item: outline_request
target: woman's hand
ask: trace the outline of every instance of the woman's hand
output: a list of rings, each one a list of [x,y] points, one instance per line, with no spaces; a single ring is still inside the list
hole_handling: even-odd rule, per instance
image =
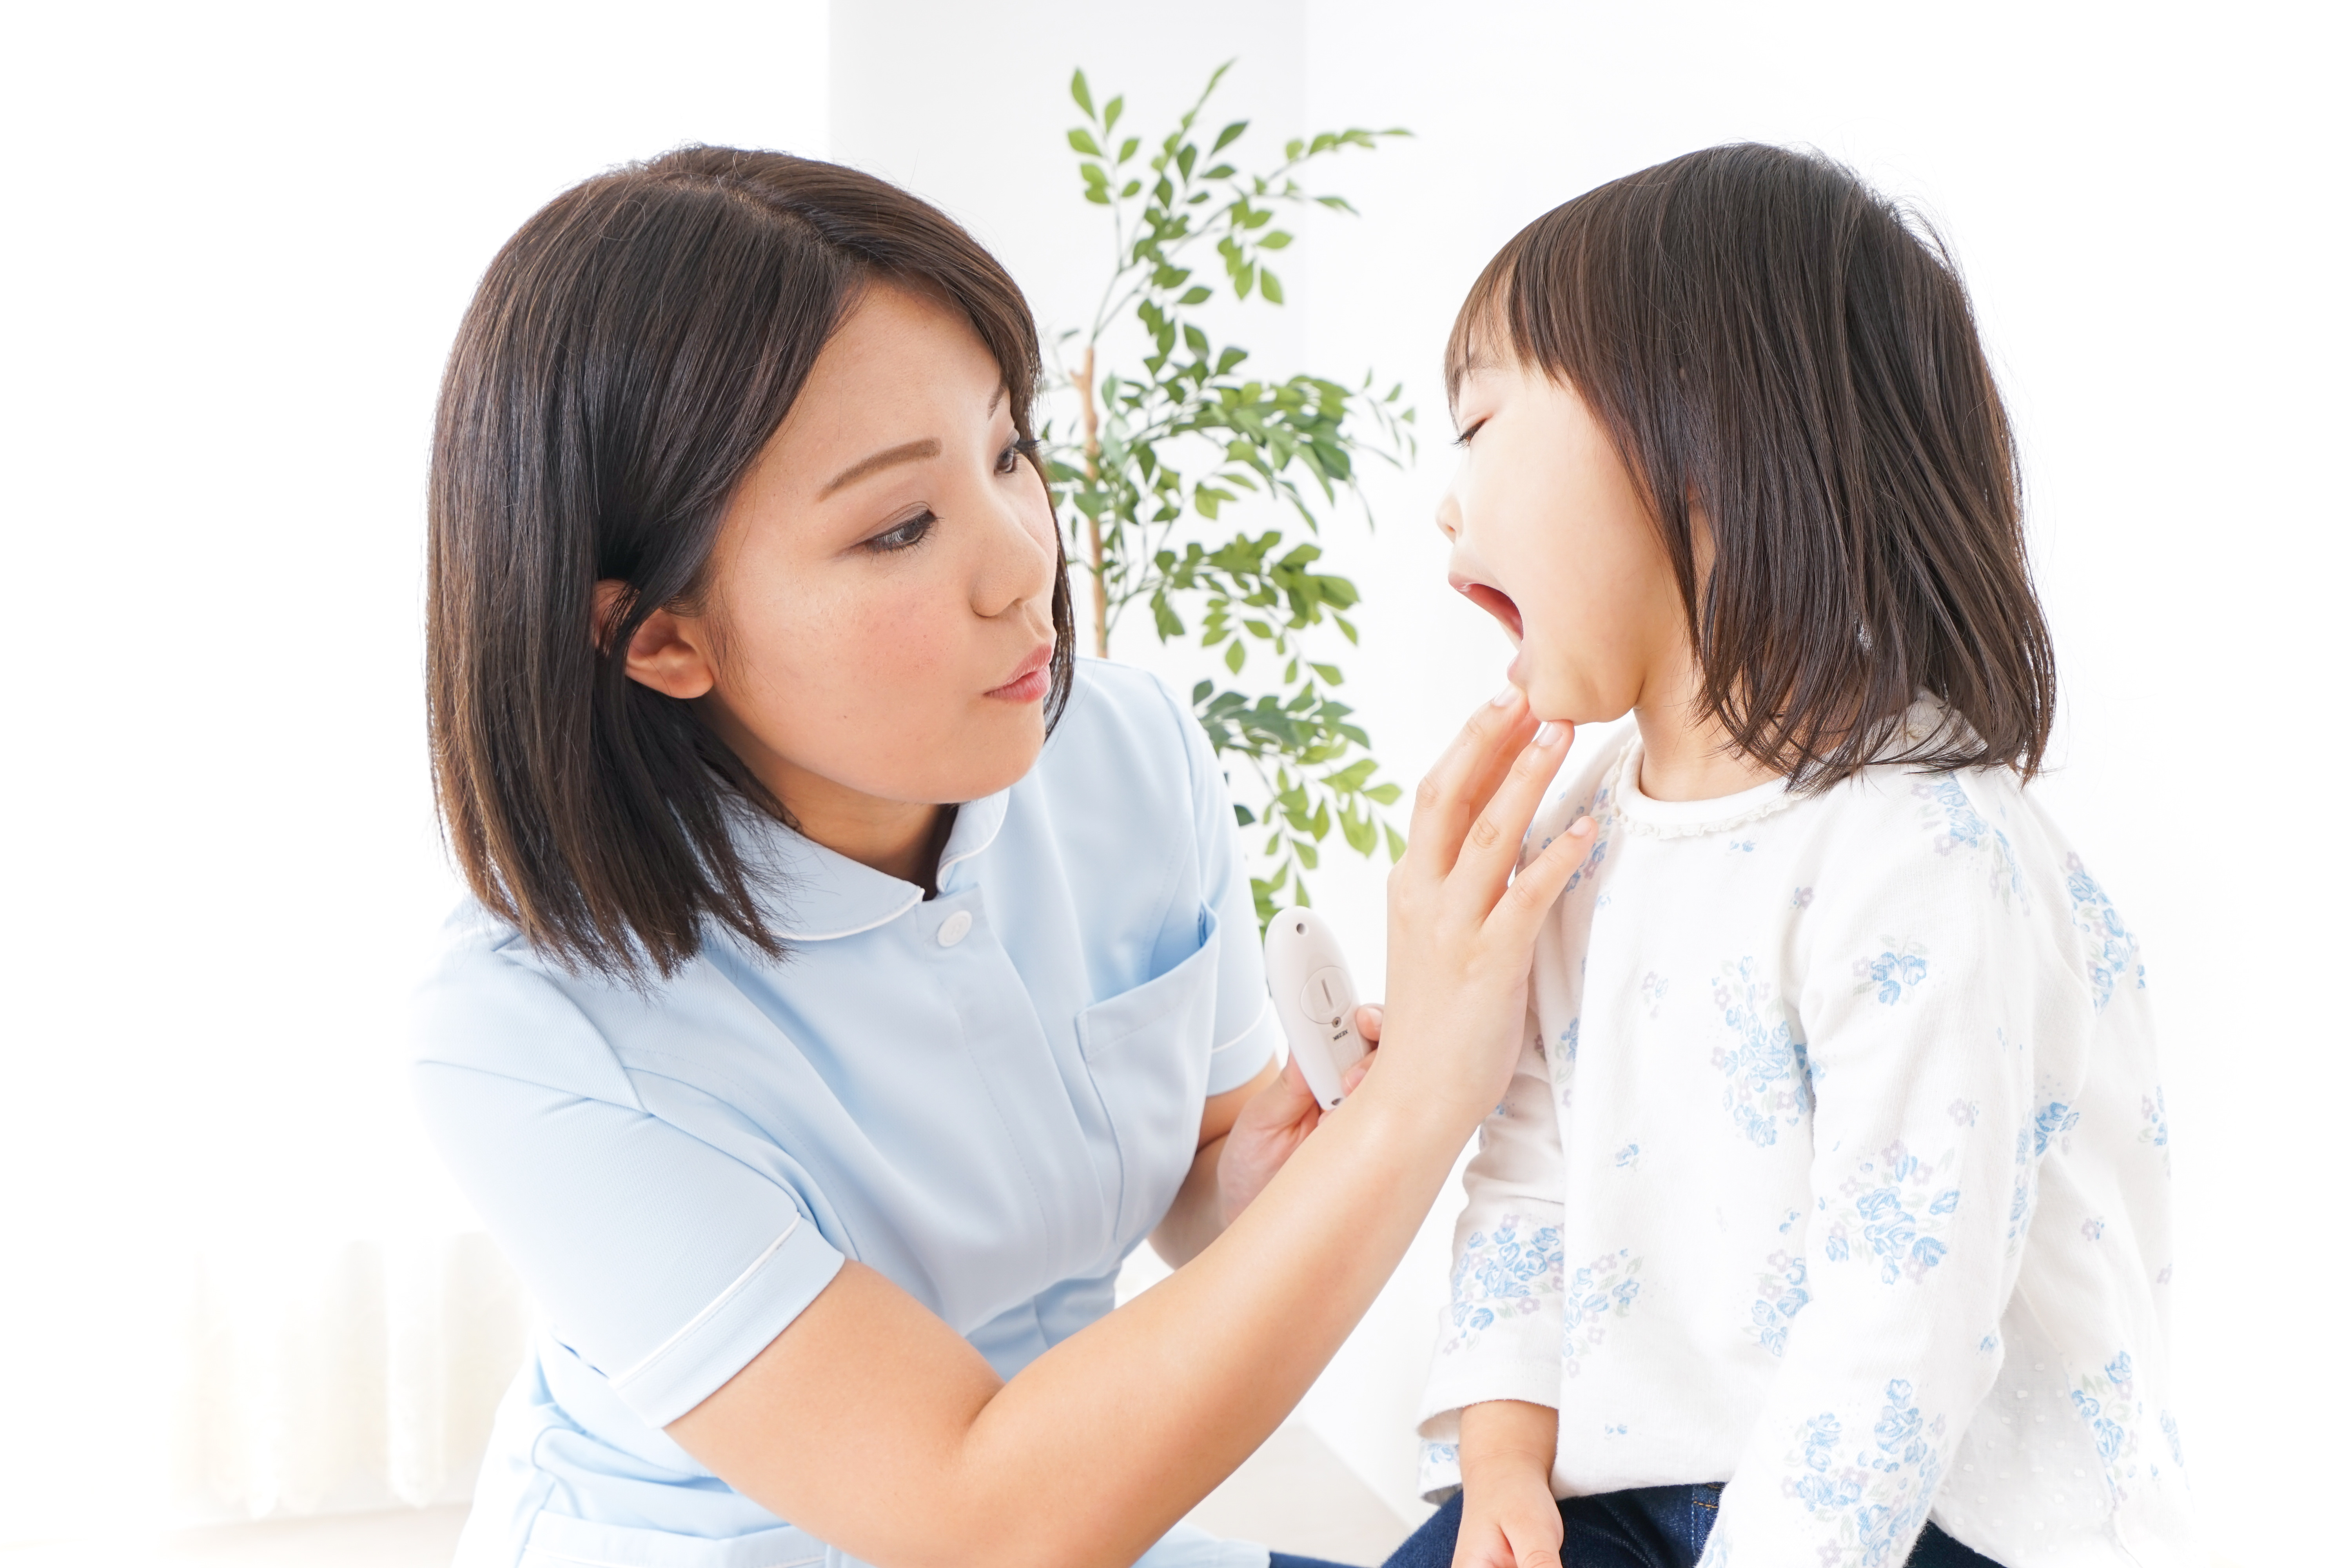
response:
[[[1454,1568],[1559,1568],[1564,1525],[1550,1489],[1549,1475],[1558,1441],[1559,1415],[1550,1408],[1517,1401],[1496,1401],[1468,1405],[1461,1415],[1460,1455],[1464,1485],[1462,1515],[1454,1560]]]
[[[1294,1057],[1270,1084],[1248,1101],[1224,1140],[1217,1167],[1221,1221],[1228,1224],[1254,1199],[1321,1121],[1323,1114]],[[1354,1022],[1372,1050],[1342,1076],[1342,1094],[1352,1093],[1372,1067],[1381,1030],[1382,1010],[1377,1004],[1358,1006]]]
[[[1536,940],[1549,909],[1594,842],[1595,824],[1583,816],[1515,872],[1525,835],[1567,752],[1572,727],[1562,723],[1536,724],[1519,690],[1511,687],[1474,715],[1417,790],[1409,848],[1390,876],[1385,1080],[1425,1112],[1448,1110],[1472,1126],[1494,1107],[1506,1089],[1525,1028],[1528,979]]]

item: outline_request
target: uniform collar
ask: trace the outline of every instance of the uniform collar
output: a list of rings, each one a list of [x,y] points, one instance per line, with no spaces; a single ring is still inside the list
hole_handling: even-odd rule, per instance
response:
[[[850,936],[885,925],[922,902],[921,887],[869,868],[814,842],[769,818],[746,825],[756,847],[752,851],[769,885],[761,901],[774,934],[788,941],[818,942]],[[973,868],[966,864],[991,847],[1005,820],[1009,790],[961,805],[941,855],[938,876],[942,891],[956,890],[971,880]]]

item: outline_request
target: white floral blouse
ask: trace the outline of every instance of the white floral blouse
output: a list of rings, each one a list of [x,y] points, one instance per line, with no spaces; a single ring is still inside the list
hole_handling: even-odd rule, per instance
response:
[[[1462,1405],[1502,1398],[1555,1406],[1561,1415],[1552,1487],[1562,1497],[1681,1482],[1727,1481],[1706,1564],[1899,1567],[1927,1520],[2003,1565],[2196,1562],[2166,1353],[2170,1247],[2168,1135],[2141,956],[2110,900],[2010,770],[1923,774],[1886,765],[1811,796],[1771,784],[1720,800],[1661,804],[1639,793],[1637,737],[1606,746],[1535,826],[1534,847],[1589,809],[1600,837],[1549,921],[1534,965],[1528,1039],[1507,1098],[1484,1127],[1455,1241],[1452,1291],[1423,1408],[1423,1486],[1433,1501],[1460,1484],[1454,1447]]]

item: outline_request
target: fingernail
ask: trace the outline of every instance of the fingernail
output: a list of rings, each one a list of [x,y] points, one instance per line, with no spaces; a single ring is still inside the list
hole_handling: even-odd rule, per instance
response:
[[[1499,708],[1509,705],[1519,694],[1515,685],[1507,684],[1490,700],[1490,705]]]
[[[1562,734],[1562,727],[1551,721],[1543,721],[1533,738],[1533,743],[1540,748],[1556,744]]]
[[[1567,831],[1572,836],[1581,837],[1595,831],[1597,827],[1596,820],[1589,815],[1579,817]]]

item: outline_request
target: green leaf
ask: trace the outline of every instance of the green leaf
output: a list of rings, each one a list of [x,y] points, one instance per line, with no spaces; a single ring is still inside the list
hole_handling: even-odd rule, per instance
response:
[[[1382,825],[1389,856],[1392,864],[1402,859],[1407,849],[1407,841],[1392,827]]]
[[[1326,684],[1336,687],[1344,683],[1344,676],[1338,667],[1322,663],[1310,663],[1309,667]]]
[[[1205,301],[1213,296],[1213,289],[1205,286],[1196,285],[1183,292],[1177,302],[1181,306],[1195,306]]]
[[[1111,99],[1105,107],[1101,118],[1102,128],[1107,134],[1116,124],[1123,110],[1124,102],[1123,94]]]
[[[1197,146],[1187,142],[1179,152],[1176,162],[1180,172],[1185,179],[1190,180],[1198,152]]]
[[[1091,120],[1095,115],[1095,110],[1085,72],[1080,69],[1075,71],[1070,85],[1071,97]]]
[[[1072,128],[1067,134],[1068,142],[1073,150],[1090,156],[1102,156],[1101,151],[1089,131],[1084,128]]]
[[[1122,164],[1134,157],[1139,144],[1139,138],[1129,137],[1123,142],[1116,161]]]
[[[1276,250],[1286,248],[1292,241],[1294,236],[1283,231],[1273,231],[1260,237],[1257,242],[1264,249]]]
[[[1257,819],[1255,816],[1248,806],[1235,802],[1234,808],[1238,825],[1244,827],[1254,825]]]
[[[1230,671],[1237,675],[1244,667],[1245,657],[1244,645],[1237,639],[1228,644],[1223,661]]]
[[[1246,131],[1249,121],[1245,120],[1228,123],[1219,132],[1211,149],[1211,156],[1221,152],[1237,139]]]
[[[1402,795],[1401,786],[1394,783],[1383,783],[1367,789],[1363,792],[1366,797],[1382,805],[1393,805]]]
[[[1268,302],[1278,305],[1284,303],[1285,297],[1278,278],[1269,270],[1260,268],[1257,276],[1258,287],[1262,295]]]

